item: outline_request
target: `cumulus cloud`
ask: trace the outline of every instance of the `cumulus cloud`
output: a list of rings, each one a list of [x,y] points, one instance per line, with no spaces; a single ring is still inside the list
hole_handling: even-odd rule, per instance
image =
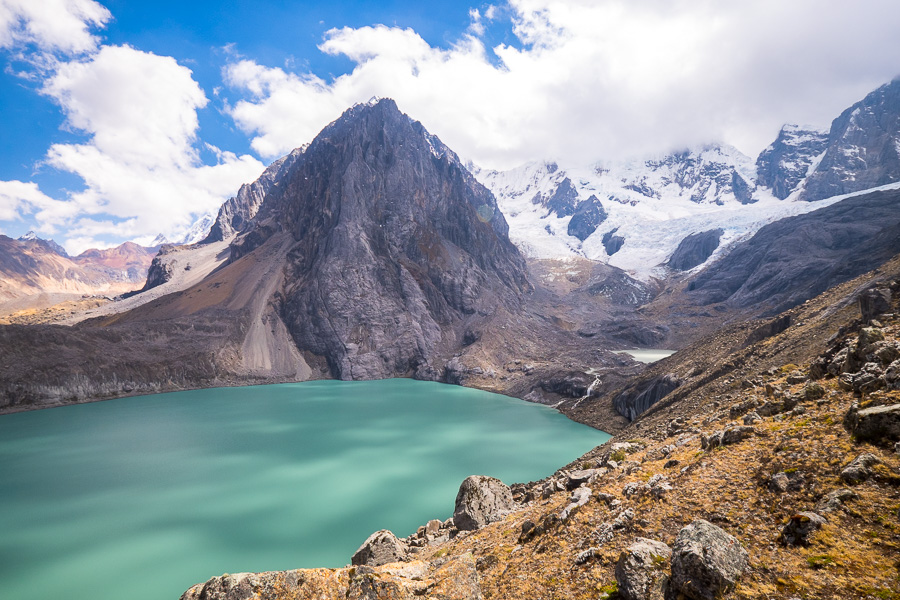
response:
[[[13,181],[0,181],[0,221],[11,221],[19,219],[24,214],[59,212],[64,211],[64,203],[57,201],[42,193],[36,184],[31,182]]]
[[[752,155],[773,140],[783,122],[798,121],[827,125],[840,111],[898,73],[900,11],[893,0],[862,0],[851,7],[838,0],[766,0],[738,3],[715,0],[605,0],[511,0],[501,12],[494,6],[470,12],[471,28],[450,48],[432,47],[413,30],[379,26],[330,30],[319,48],[327,54],[345,56],[356,64],[352,72],[327,82],[309,73],[295,73],[243,59],[226,66],[226,82],[245,96],[229,109],[238,126],[253,137],[253,148],[270,159],[304,143],[349,105],[376,96],[389,96],[462,155],[488,167],[509,167],[528,160],[551,157],[570,163],[654,153],[711,141],[725,141]],[[484,46],[485,20],[506,18],[518,44]]]
[[[99,42],[96,36],[91,33],[91,28],[103,26],[111,17],[109,11],[103,6],[92,0],[0,0],[0,48],[10,48],[30,43],[42,50],[69,53],[80,53],[90,51],[96,48]]]
[[[41,191],[34,182],[0,181],[0,221],[29,220],[41,234],[62,234],[65,247],[74,253],[91,246],[105,246],[108,239],[151,238],[159,233],[176,238],[200,216],[215,210],[244,183],[255,179],[265,166],[250,155],[240,156],[206,145],[215,162],[201,159],[198,112],[208,105],[207,97],[188,70],[174,59],[129,47],[103,45],[91,31],[106,24],[112,16],[106,8],[92,0],[0,0],[0,45],[32,68],[19,75],[42,83],[39,91],[57,103],[65,116],[65,128],[81,136],[83,142],[53,144],[39,165],[78,175],[85,183],[80,191],[60,191],[56,199]]]
[[[90,136],[85,144],[54,144],[48,151],[45,164],[75,174],[84,180],[85,188],[37,215],[45,229],[67,225],[71,236],[88,237],[107,234],[130,237],[161,232],[171,235],[189,226],[196,215],[214,210],[243,183],[257,177],[264,165],[252,157],[217,151],[218,163],[213,165],[203,164],[196,148],[198,123],[197,111],[207,105],[206,96],[192,77],[191,71],[171,58],[140,51],[127,46],[104,46],[87,60],[64,63],[43,87],[42,92],[57,101],[67,117],[67,127]],[[102,215],[101,219],[84,218],[71,225],[72,215]]]

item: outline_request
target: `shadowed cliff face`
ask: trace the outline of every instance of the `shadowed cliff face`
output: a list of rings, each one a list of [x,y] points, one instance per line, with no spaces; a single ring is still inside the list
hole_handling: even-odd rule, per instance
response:
[[[688,296],[697,306],[723,302],[734,308],[751,308],[758,314],[770,316],[797,305],[835,285],[876,267],[900,252],[900,190],[875,192],[849,198],[830,206],[806,214],[784,219],[763,227],[749,240],[735,247],[729,254],[694,278],[688,288]]]
[[[232,257],[239,257],[267,242],[276,231],[290,232],[296,241],[287,255],[282,293],[279,298],[281,315],[299,349],[325,357],[334,376],[348,380],[412,374],[432,379],[444,364],[430,364],[435,352],[462,347],[465,323],[492,315],[498,309],[515,310],[520,306],[522,293],[529,289],[522,257],[507,237],[507,225],[492,194],[470,175],[453,152],[400,111],[391,99],[354,107],[327,128],[313,141],[278,187],[266,197],[254,222],[232,246]]]

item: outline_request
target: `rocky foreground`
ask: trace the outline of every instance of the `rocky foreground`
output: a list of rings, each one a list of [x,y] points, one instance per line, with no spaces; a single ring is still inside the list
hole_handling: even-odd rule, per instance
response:
[[[452,520],[429,522],[406,540],[384,531],[374,533],[357,551],[350,567],[218,576],[185,592],[183,600],[303,599],[308,598],[647,598],[900,598],[900,310],[896,298],[900,283],[894,281],[862,294],[862,317],[855,307],[832,307],[831,313],[854,311],[805,364],[784,364],[755,372],[744,368],[737,380],[734,369],[681,398],[679,402],[636,421],[621,434],[544,481],[507,486],[489,477],[470,477],[461,486]],[[791,347],[791,337],[807,329],[790,328],[757,342],[756,354],[765,356],[765,347]]]

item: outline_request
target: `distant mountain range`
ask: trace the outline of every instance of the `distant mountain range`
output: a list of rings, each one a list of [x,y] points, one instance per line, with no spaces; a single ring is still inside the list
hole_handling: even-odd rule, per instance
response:
[[[103,250],[90,249],[75,257],[70,257],[62,247],[52,240],[42,240],[33,231],[17,239],[0,235],[0,316],[23,309],[51,305],[58,302],[87,295],[114,296],[134,289],[142,284],[158,247],[143,247],[128,241],[117,247]]]
[[[836,118],[828,133],[786,124],[772,144],[754,161],[733,148],[714,144],[647,159],[569,167],[549,161],[532,163],[509,171],[487,171],[474,168],[477,178],[493,191],[510,224],[510,237],[528,257],[538,258],[582,257],[610,263],[644,279],[652,276],[665,279],[683,269],[667,262],[685,237],[719,229],[717,244],[706,244],[707,254],[693,269],[755,233],[762,225],[828,205],[838,196],[900,183],[900,80],[877,89]]]

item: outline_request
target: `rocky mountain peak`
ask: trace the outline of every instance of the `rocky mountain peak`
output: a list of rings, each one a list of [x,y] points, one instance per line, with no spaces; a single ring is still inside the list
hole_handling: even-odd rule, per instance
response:
[[[429,361],[438,351],[461,347],[466,327],[493,314],[501,306],[513,311],[530,285],[526,279],[524,261],[507,236],[508,226],[492,194],[470,174],[456,155],[418,122],[403,114],[392,99],[354,106],[324,129],[266,196],[255,218],[231,246],[232,261],[289,234],[292,241],[284,273],[282,317],[299,348],[326,357],[334,377],[365,378],[411,374],[434,378]]]
[[[60,245],[53,240],[40,238],[32,229],[25,234],[17,239],[17,241],[24,242],[34,242],[42,245],[51,251],[63,257],[69,257],[67,251]]]
[[[759,185],[771,188],[773,196],[783,200],[797,189],[807,176],[811,167],[825,150],[828,142],[828,133],[811,127],[788,124],[781,129],[775,141],[759,154],[756,165]]]
[[[900,181],[900,79],[896,79],[872,92],[842,113],[832,124],[823,158],[815,172],[808,178],[802,199],[812,201],[880,186]]]

